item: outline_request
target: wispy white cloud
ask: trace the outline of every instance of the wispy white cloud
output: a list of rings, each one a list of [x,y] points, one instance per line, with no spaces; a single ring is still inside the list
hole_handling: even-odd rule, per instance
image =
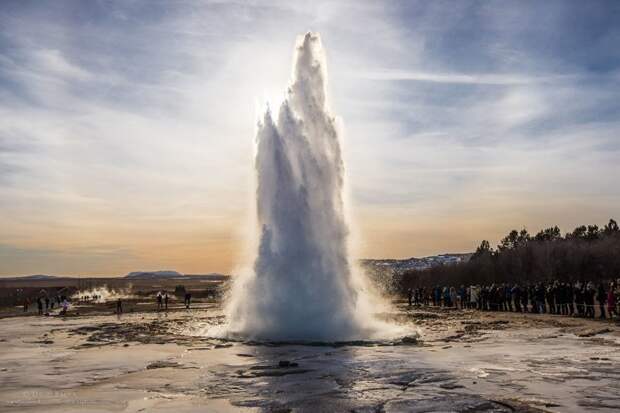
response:
[[[543,83],[554,83],[574,79],[575,75],[561,75],[533,76],[521,74],[477,74],[455,73],[445,73],[384,69],[384,70],[372,72],[351,72],[350,76],[356,76],[364,79],[373,80],[404,81],[414,81],[438,83],[478,85],[521,85]]]
[[[59,50],[49,49],[34,50],[31,55],[35,68],[40,72],[65,79],[82,81],[90,79],[94,76],[90,72],[68,61]]]

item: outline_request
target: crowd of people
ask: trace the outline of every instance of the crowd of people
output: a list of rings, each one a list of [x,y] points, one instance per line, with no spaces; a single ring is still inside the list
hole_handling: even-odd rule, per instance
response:
[[[427,305],[473,309],[485,311],[506,311],[528,313],[544,313],[592,318],[618,318],[620,302],[620,280],[608,283],[601,283],[583,282],[571,283],[558,281],[525,285],[511,284],[476,285],[455,287],[451,286],[419,287],[409,289],[407,293],[409,305]]]
[[[61,308],[60,315],[66,314],[69,304],[68,298],[64,295],[52,296],[42,295],[36,298],[37,312],[40,315],[49,315],[50,311],[56,307]],[[157,292],[156,297],[157,311],[167,311],[170,297],[167,291],[163,290]],[[85,295],[83,296],[77,296],[77,300],[78,304],[83,303],[87,303],[98,300],[102,296],[92,295]],[[184,304],[185,308],[189,309],[191,305],[192,295],[190,292],[184,292]],[[123,301],[120,297],[115,300],[116,307],[115,311],[118,315],[123,313]],[[28,312],[32,303],[29,298],[25,298],[23,304],[23,312]]]
[[[56,306],[61,308],[60,314],[62,315],[66,314],[69,304],[66,295],[49,296],[45,295],[46,296],[39,296],[36,298],[37,310],[38,315],[49,315],[49,311],[54,309],[55,305]],[[28,312],[31,303],[29,298],[25,298],[23,306],[23,312]]]
[[[157,308],[158,311],[164,310],[168,311],[169,296],[167,291],[163,290],[158,292],[156,296]],[[190,308],[192,296],[190,292],[184,292],[184,304],[187,310]]]
[[[80,295],[77,297],[78,301],[78,303],[87,303],[95,301],[95,302],[101,300],[102,298],[102,296],[101,295],[93,294],[91,295]]]
[[[157,304],[157,311],[161,311],[163,309],[168,310],[168,306],[169,298],[168,293],[165,291],[159,291],[157,294],[156,298]]]

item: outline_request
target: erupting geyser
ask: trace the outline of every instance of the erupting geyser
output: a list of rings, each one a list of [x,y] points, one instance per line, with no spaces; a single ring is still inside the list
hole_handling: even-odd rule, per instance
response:
[[[276,117],[268,109],[258,124],[256,165],[257,177],[257,213],[260,232],[260,243],[253,273],[241,278],[236,282],[228,309],[228,333],[254,339],[283,340],[311,340],[332,341],[370,338],[377,324],[363,308],[363,295],[349,261],[347,243],[348,232],[343,209],[343,180],[344,170],[338,133],[335,120],[330,114],[326,102],[326,75],[324,54],[319,36],[309,33],[298,39],[295,54],[292,83]]]

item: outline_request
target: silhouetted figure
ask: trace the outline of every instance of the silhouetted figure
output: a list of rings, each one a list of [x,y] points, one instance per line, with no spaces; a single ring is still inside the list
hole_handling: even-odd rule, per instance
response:
[[[122,314],[123,312],[122,302],[121,298],[118,298],[116,305],[116,313],[118,314]]]
[[[461,285],[459,289],[457,291],[457,301],[460,307],[462,310],[465,306],[463,305],[467,303],[466,298],[466,290],[464,285]]]
[[[157,293],[157,309],[159,312],[162,308],[162,303],[163,297],[161,291]]]
[[[555,314],[556,312],[555,301],[555,297],[554,290],[552,286],[550,286],[546,289],[545,293],[545,297],[547,301],[548,305],[548,310],[550,314]]]
[[[191,308],[190,307],[191,301],[191,293],[187,292],[186,291],[184,302],[187,309]]]
[[[42,315],[43,313],[43,303],[41,297],[37,298],[37,301],[38,315]]]
[[[23,308],[23,312],[27,312],[29,307],[29,304],[30,302],[28,298],[26,298],[24,299]]]
[[[610,286],[607,298],[607,305],[610,319],[611,317],[612,319],[614,315],[618,317],[618,315],[616,307],[615,284],[612,282]]]
[[[563,306],[562,314],[565,315],[569,315],[570,307],[569,303],[569,299],[573,300],[572,299],[571,295],[572,289],[567,283],[561,283],[561,290],[562,308]]]
[[[574,304],[575,300],[575,293],[574,295],[575,290],[571,282],[566,286],[566,290],[568,305],[569,314],[572,316],[575,312],[575,308]]]
[[[521,311],[521,290],[517,283],[512,287],[511,291],[511,295],[514,302],[514,311],[520,313]],[[512,307],[511,310],[512,312]]]
[[[66,298],[65,298],[62,303],[62,309],[59,314],[63,316],[67,314],[67,312],[69,304]]]
[[[541,313],[541,314],[546,312],[545,299],[545,288],[541,285],[543,284],[539,284],[536,288],[536,293],[535,291],[536,297],[537,309],[537,313]]]
[[[598,289],[597,293],[596,298],[599,304],[600,313],[599,318],[604,319],[606,318],[605,309],[605,304],[607,300],[607,294],[604,287],[603,283],[600,283]]]
[[[575,306],[577,311],[577,315],[582,318],[585,314],[584,297],[584,289],[580,283],[576,283],[574,287],[574,294]]]
[[[592,283],[590,282],[586,286],[584,295],[585,309],[585,316],[588,318],[594,318],[595,316],[594,304],[594,300],[596,292]]]
[[[521,304],[522,312],[526,314],[529,310],[528,309],[529,289],[526,285],[521,291]]]
[[[457,293],[455,288],[454,287],[450,287],[449,292],[449,307],[456,307],[457,305]]]
[[[408,306],[410,307],[412,306],[413,294],[413,290],[414,289],[410,288],[408,290]]]
[[[47,312],[49,307],[49,298],[47,297],[45,297],[45,312]]]
[[[165,292],[164,297],[165,309],[167,312],[168,308],[168,300],[169,298],[167,292]]]

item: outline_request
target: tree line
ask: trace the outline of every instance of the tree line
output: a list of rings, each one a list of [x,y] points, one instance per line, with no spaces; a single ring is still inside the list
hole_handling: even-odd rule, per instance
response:
[[[487,240],[483,240],[471,257],[469,261],[452,265],[437,266],[429,269],[418,271],[408,271],[399,275],[396,282],[401,292],[417,286],[492,284],[500,284],[504,283],[525,285],[540,282],[558,281],[565,282],[609,281],[620,277],[620,230],[616,221],[611,218],[608,223],[602,227],[595,225],[582,225],[563,235],[557,226],[544,229],[532,236],[526,229],[510,231],[494,249]]]

